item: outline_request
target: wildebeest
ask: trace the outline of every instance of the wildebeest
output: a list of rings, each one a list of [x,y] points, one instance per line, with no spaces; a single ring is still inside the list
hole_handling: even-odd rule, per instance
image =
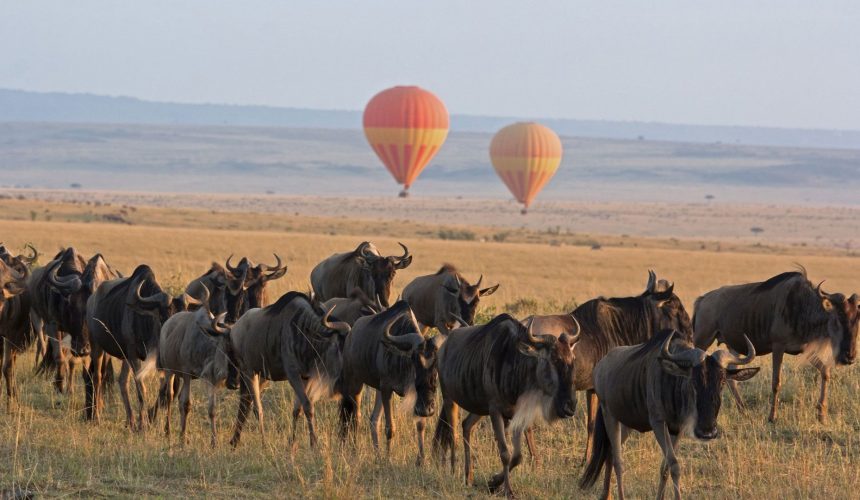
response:
[[[640,432],[652,431],[665,456],[661,467],[657,498],[662,498],[667,477],[671,472],[676,500],[680,498],[680,467],[675,455],[677,443],[683,432],[691,432],[699,440],[710,440],[719,437],[717,419],[721,404],[721,390],[726,380],[747,380],[758,372],[759,368],[732,368],[749,363],[755,358],[755,349],[749,339],[745,339],[745,350],[749,354],[742,358],[722,349],[710,355],[694,346],[688,340],[677,338],[675,330],[663,330],[644,344],[615,348],[599,361],[594,370],[595,389],[600,401],[594,437],[594,446],[579,486],[586,489],[595,483],[602,469],[606,468],[602,498],[608,498],[613,467],[617,477],[619,500],[624,498],[621,451],[623,443],[631,429]]]
[[[3,340],[3,355],[2,376],[6,381],[7,408],[11,409],[13,401],[17,398],[17,387],[14,368],[17,354],[22,352],[32,344],[34,337],[29,317],[30,305],[30,299],[26,287],[26,280],[29,275],[29,266],[34,263],[38,255],[34,248],[28,247],[33,251],[30,257],[22,255],[16,256],[11,255],[4,246],[0,244],[0,298],[0,336]]]
[[[31,319],[37,338],[43,334],[48,340],[39,370],[47,373],[51,368],[56,368],[55,387],[61,393],[65,385],[70,393],[72,388],[71,374],[74,364],[82,362],[80,358],[90,353],[89,332],[85,321],[87,300],[102,282],[120,276],[106,262],[101,254],[96,254],[87,261],[73,247],[62,250],[45,266],[34,270],[27,288],[31,299]]]
[[[473,325],[480,298],[494,293],[499,288],[498,284],[482,289],[480,288],[483,278],[483,274],[473,286],[451,264],[445,264],[434,274],[417,277],[403,289],[402,297],[409,303],[418,321],[425,331],[431,327],[436,327],[444,336],[461,322],[463,327]]]
[[[87,302],[87,323],[89,328],[91,345],[91,359],[89,375],[86,379],[86,418],[98,421],[100,417],[103,384],[102,373],[104,356],[110,355],[123,361],[119,383],[129,429],[140,429],[146,424],[145,387],[136,377],[141,371],[141,362],[154,363],[161,326],[169,317],[191,305],[201,305],[198,300],[185,294],[181,297],[173,298],[160,287],[151,268],[146,265],[139,265],[130,277],[104,281]],[[129,375],[134,375],[138,404],[138,417],[134,418],[128,394]]]
[[[406,268],[411,264],[412,258],[406,246],[399,242],[404,252],[402,256],[382,256],[374,245],[368,242],[363,242],[353,251],[332,255],[315,266],[311,273],[311,286],[318,300],[325,301],[338,297],[346,297],[356,287],[360,288],[368,297],[377,298],[384,307],[388,307],[392,284],[397,270]]]
[[[214,261],[209,269],[204,274],[193,280],[187,285],[185,290],[187,294],[199,300],[204,296],[208,296],[208,310],[216,315],[227,311],[227,293],[238,295],[242,293],[244,289],[245,276],[236,277],[224,267]]]
[[[331,299],[322,303],[322,308],[327,312],[335,307],[337,310],[335,317],[339,320],[345,322],[352,326],[359,318],[379,313],[386,309],[377,301],[373,302],[360,288],[355,288],[348,297],[336,298]]]
[[[819,420],[825,421],[827,413],[827,388],[833,364],[850,365],[856,360],[860,299],[857,294],[847,298],[841,293],[826,294],[808,280],[804,268],[799,271],[782,273],[763,282],[722,287],[707,293],[696,300],[694,316],[695,342],[697,347],[705,349],[716,340],[736,350],[744,349],[743,334],[747,333],[759,355],[773,353],[772,399],[769,420],[775,422],[780,388],[780,368],[785,354],[807,353],[821,374],[821,391],[817,406]],[[736,385],[730,381],[730,387],[739,406],[743,407]]]
[[[329,323],[328,318],[319,305],[306,295],[299,292],[288,292],[272,305],[261,309],[253,309],[244,314],[233,326],[230,335],[239,369],[240,400],[236,424],[230,443],[234,446],[238,444],[248,411],[253,401],[258,416],[261,432],[264,436],[260,380],[280,381],[288,380],[307,419],[311,445],[317,441],[314,425],[313,403],[319,397],[333,394],[342,369],[342,346],[350,328],[346,323],[340,322]]]
[[[283,277],[287,271],[287,266],[282,264],[282,259],[275,253],[276,264],[272,266],[261,264],[254,265],[254,263],[245,257],[241,259],[237,266],[233,267],[230,263],[232,256],[227,259],[226,266],[229,272],[238,280],[245,283],[242,288],[234,291],[233,287],[229,288],[226,296],[227,302],[227,322],[232,324],[247,311],[254,308],[261,308],[267,305],[268,301],[266,286],[268,282]]]
[[[597,397],[594,391],[592,372],[596,363],[613,348],[618,346],[639,344],[648,340],[656,333],[664,329],[676,329],[689,339],[693,336],[690,319],[682,303],[674,291],[674,285],[663,280],[658,281],[654,272],[649,270],[649,278],[643,293],[635,297],[613,298],[601,297],[587,301],[568,314],[560,315],[534,316],[533,328],[545,334],[558,335],[575,331],[581,327],[581,336],[577,349],[575,385],[577,391],[586,390],[586,417],[587,431],[585,459],[589,456],[597,406]]]
[[[503,486],[506,495],[513,496],[509,478],[510,471],[521,462],[521,441],[523,433],[538,416],[548,421],[572,416],[576,406],[574,383],[575,348],[578,336],[565,333],[558,336],[532,334],[531,325],[525,326],[509,315],[501,314],[485,325],[462,328],[452,331],[438,353],[439,380],[443,398],[443,405],[434,438],[434,447],[438,450],[450,449],[452,471],[455,463],[455,426],[459,406],[470,413],[462,422],[465,457],[465,475],[467,485],[472,483],[470,436],[473,428],[484,415],[490,416],[502,463],[502,471],[494,476],[488,483],[489,490],[496,491]],[[512,421],[513,443],[513,456],[509,451],[504,431]]]
[[[387,444],[388,450],[395,431],[391,409],[391,399],[393,392],[402,397],[415,398],[412,410],[418,418],[416,425],[419,449],[417,461],[423,463],[424,453],[424,418],[435,414],[435,398],[437,382],[437,352],[444,339],[441,335],[428,339],[423,336],[406,300],[401,300],[384,312],[357,319],[344,345],[340,411],[342,436],[351,428],[355,429],[359,416],[360,397],[364,384],[376,390],[376,401],[370,420],[371,435],[374,447],[378,448],[378,426],[380,414],[384,409]]]
[[[216,446],[216,418],[217,390],[224,385],[231,370],[235,370],[235,362],[232,355],[232,344],[229,337],[230,328],[223,324],[227,312],[222,312],[217,318],[204,306],[193,312],[185,311],[174,314],[162,326],[158,343],[158,350],[156,368],[164,373],[167,395],[157,403],[164,405],[166,414],[165,433],[169,434],[171,409],[173,396],[173,377],[180,377],[183,381],[179,395],[180,415],[180,440],[186,442],[186,423],[191,404],[190,398],[191,380],[199,378],[209,383],[208,415],[210,420],[212,446]],[[205,291],[201,299],[208,298]],[[156,412],[151,411],[153,418]]]

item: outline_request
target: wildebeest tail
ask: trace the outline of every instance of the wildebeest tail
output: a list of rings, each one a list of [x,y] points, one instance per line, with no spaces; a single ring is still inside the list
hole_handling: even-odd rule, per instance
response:
[[[455,431],[454,427],[458,419],[458,407],[453,402],[445,401],[442,406],[433,439],[433,446],[434,452],[441,453],[454,447],[455,443]]]
[[[594,428],[592,452],[579,483],[580,489],[587,489],[594,485],[604,467],[612,457],[612,449],[607,430],[603,418],[602,409],[598,409]]]

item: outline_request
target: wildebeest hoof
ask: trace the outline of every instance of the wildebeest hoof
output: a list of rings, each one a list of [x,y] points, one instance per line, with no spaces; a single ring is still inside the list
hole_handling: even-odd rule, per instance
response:
[[[487,487],[488,491],[492,494],[498,494],[501,488],[504,483],[504,478],[503,474],[497,474],[487,481]]]

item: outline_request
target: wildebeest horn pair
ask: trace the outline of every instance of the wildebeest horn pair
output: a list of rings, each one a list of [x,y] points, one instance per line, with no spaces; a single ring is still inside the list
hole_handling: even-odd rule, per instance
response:
[[[550,346],[556,342],[556,337],[543,335],[539,337],[534,335],[532,328],[534,317],[530,317],[526,326],[526,340],[530,343],[537,346],[543,345]],[[581,331],[581,327],[577,319],[571,314],[575,327],[575,333],[566,334],[568,345],[572,350],[579,339]]]
[[[419,329],[411,309],[408,309],[401,314],[395,316],[389,321],[384,330],[383,335],[383,342],[406,354],[410,354],[424,342],[424,337],[418,331]],[[416,331],[405,335],[391,336],[391,328],[400,317],[407,314],[411,317],[411,321]]]
[[[684,367],[692,367],[700,365],[707,356],[706,352],[697,348],[686,349],[679,353],[672,353],[669,348],[672,340],[678,332],[674,330],[667,338],[663,344],[661,350],[661,357],[674,362]],[[746,335],[744,335],[747,348],[747,355],[742,357],[735,353],[724,350],[720,350],[713,354],[715,359],[721,367],[725,368],[730,365],[735,365],[739,366],[748,364],[754,360],[756,356],[754,347],[752,343]]]

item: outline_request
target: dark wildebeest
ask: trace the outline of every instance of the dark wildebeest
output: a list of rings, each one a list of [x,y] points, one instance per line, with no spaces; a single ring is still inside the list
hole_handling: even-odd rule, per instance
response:
[[[320,397],[334,394],[336,383],[340,377],[342,366],[342,346],[350,328],[345,322],[330,322],[319,305],[306,295],[299,292],[289,292],[267,308],[249,310],[232,326],[231,334],[233,349],[239,368],[240,401],[234,433],[230,442],[234,447],[238,444],[248,411],[253,401],[258,416],[261,433],[264,437],[260,380],[289,381],[307,419],[311,445],[317,441],[314,425],[313,402]]]
[[[325,301],[338,297],[346,297],[356,287],[361,289],[368,297],[377,298],[384,307],[388,307],[392,284],[397,270],[406,268],[411,264],[412,258],[406,246],[399,242],[404,252],[402,256],[382,256],[373,244],[364,241],[353,251],[333,255],[319,263],[311,272],[311,286],[318,300]]]
[[[833,364],[848,365],[854,363],[857,353],[857,344],[860,298],[855,294],[848,298],[839,293],[828,294],[808,281],[805,270],[801,268],[800,272],[788,272],[775,276],[764,282],[727,286],[709,292],[696,300],[694,316],[695,345],[705,350],[715,340],[737,350],[744,349],[743,333],[748,334],[759,355],[773,353],[772,401],[769,418],[772,423],[776,417],[780,384],[780,369],[784,354],[796,355],[805,352],[821,373],[821,392],[817,407],[819,420],[825,421],[827,413],[827,387]],[[735,383],[730,380],[730,387],[739,406],[744,408]]]
[[[345,322],[352,326],[359,318],[380,313],[386,309],[377,301],[373,302],[360,288],[355,288],[347,297],[330,299],[321,304],[322,308],[327,312],[337,307],[337,314],[333,315],[340,321]]]
[[[436,274],[417,277],[403,289],[402,297],[409,303],[424,332],[431,327],[435,327],[444,335],[461,323],[463,327],[473,325],[476,312],[481,297],[493,294],[499,288],[498,284],[483,289],[479,288],[483,279],[483,274],[473,286],[451,264],[444,264]]]
[[[87,301],[101,283],[119,276],[105,261],[101,254],[96,254],[87,261],[72,247],[61,251],[45,267],[34,269],[28,286],[31,302],[31,320],[37,338],[44,334],[48,341],[38,370],[46,373],[56,368],[55,387],[61,393],[65,384],[68,393],[72,391],[72,371],[75,364],[86,364],[82,357],[90,352],[89,333],[85,319]]]
[[[364,384],[376,390],[376,401],[370,420],[371,437],[375,448],[379,447],[378,428],[380,413],[384,410],[388,451],[395,431],[391,409],[391,399],[393,392],[415,402],[410,405],[417,419],[416,424],[418,443],[418,465],[424,461],[424,418],[435,414],[435,398],[437,382],[437,352],[444,339],[441,335],[428,339],[419,333],[419,326],[406,301],[401,300],[385,311],[375,315],[361,318],[356,321],[344,345],[340,411],[342,436],[355,429],[360,414],[359,407],[360,397]]]
[[[199,300],[204,296],[208,296],[208,308],[210,312],[216,315],[227,311],[227,293],[234,295],[238,295],[242,293],[244,289],[245,276],[236,277],[221,265],[217,263],[213,262],[209,270],[199,277],[191,281],[187,286],[185,291],[189,295]]]
[[[174,298],[162,290],[149,266],[140,264],[129,277],[106,281],[100,285],[87,303],[87,322],[90,334],[91,350],[90,376],[86,378],[86,417],[96,421],[100,419],[103,384],[102,374],[103,360],[107,354],[123,361],[119,382],[129,429],[142,429],[146,424],[145,387],[136,377],[141,371],[143,361],[154,365],[161,326],[169,317],[191,305],[201,305],[198,300],[185,294],[181,297]],[[138,404],[138,419],[134,417],[129,399],[128,384],[130,375],[134,375]]]
[[[565,333],[569,334],[581,327],[581,335],[577,350],[575,385],[577,391],[586,391],[586,421],[587,435],[583,462],[590,454],[595,417],[598,406],[593,384],[592,372],[597,362],[613,348],[618,346],[639,344],[648,340],[656,333],[664,329],[676,329],[688,338],[693,338],[690,319],[681,301],[674,292],[674,285],[663,280],[658,281],[654,272],[649,270],[649,278],[644,292],[639,296],[620,298],[607,298],[601,297],[587,301],[568,314],[543,316],[534,316],[533,329],[545,334],[558,335]],[[530,451],[534,452],[530,431],[527,435]]]
[[[166,413],[165,434],[169,436],[171,403],[173,398],[173,377],[182,377],[183,383],[179,394],[180,416],[180,439],[186,443],[186,423],[191,404],[190,396],[191,380],[199,378],[209,383],[208,413],[211,429],[211,446],[216,446],[216,418],[217,390],[224,385],[231,371],[236,369],[232,354],[232,345],[229,334],[231,329],[222,323],[227,314],[223,311],[218,317],[214,316],[203,306],[193,312],[183,311],[172,316],[162,325],[159,341],[156,368],[165,374],[164,384],[167,389],[166,398],[160,398],[158,403],[151,412],[151,417],[155,417],[158,405],[163,405]],[[138,377],[142,379],[146,376],[142,372]],[[205,291],[200,300],[207,298]]]
[[[3,353],[2,376],[6,381],[7,408],[11,410],[13,402],[17,397],[17,386],[15,378],[15,362],[18,354],[25,351],[35,339],[30,321],[30,298],[26,288],[26,281],[30,271],[30,267],[38,257],[36,250],[30,246],[32,253],[30,257],[22,255],[12,256],[0,243],[0,288],[2,292],[0,296],[0,335],[3,339]]]
[[[230,263],[231,257],[227,259],[226,267],[235,278],[244,282],[244,286],[237,291],[230,287],[226,296],[227,300],[227,323],[231,324],[238,320],[244,313],[251,309],[265,307],[268,303],[268,298],[266,290],[266,286],[269,281],[279,279],[287,273],[287,266],[282,264],[282,259],[275,253],[276,264],[272,266],[261,264],[255,264],[244,256],[235,268]]]
[[[718,437],[719,431],[716,423],[721,404],[721,391],[726,380],[747,380],[758,372],[759,368],[732,368],[749,363],[755,358],[755,349],[747,338],[744,349],[750,354],[742,358],[722,349],[710,355],[692,345],[689,341],[676,337],[674,330],[663,330],[644,344],[613,348],[594,368],[594,384],[600,403],[594,437],[594,447],[580,483],[580,488],[588,488],[595,483],[602,469],[606,467],[603,498],[608,498],[613,467],[617,477],[619,500],[624,498],[622,471],[621,448],[631,428],[641,433],[652,431],[665,456],[661,467],[657,498],[663,497],[667,477],[671,472],[676,500],[680,498],[680,467],[675,455],[678,440],[683,432],[690,432],[699,440],[710,440]]]
[[[532,334],[531,325],[525,326],[509,315],[501,314],[485,325],[460,328],[450,333],[438,353],[439,380],[443,398],[443,405],[434,438],[434,448],[443,451],[449,447],[453,472],[455,463],[455,426],[459,406],[470,413],[462,422],[464,444],[466,484],[472,484],[470,436],[473,428],[484,414],[490,416],[502,463],[502,470],[487,483],[490,490],[495,491],[502,487],[508,496],[513,496],[509,478],[510,471],[521,462],[521,441],[523,432],[539,417],[549,421],[573,416],[576,405],[574,383],[575,348],[578,334],[570,335],[564,333],[558,336]],[[504,431],[511,421],[513,436],[513,456],[509,451]]]

